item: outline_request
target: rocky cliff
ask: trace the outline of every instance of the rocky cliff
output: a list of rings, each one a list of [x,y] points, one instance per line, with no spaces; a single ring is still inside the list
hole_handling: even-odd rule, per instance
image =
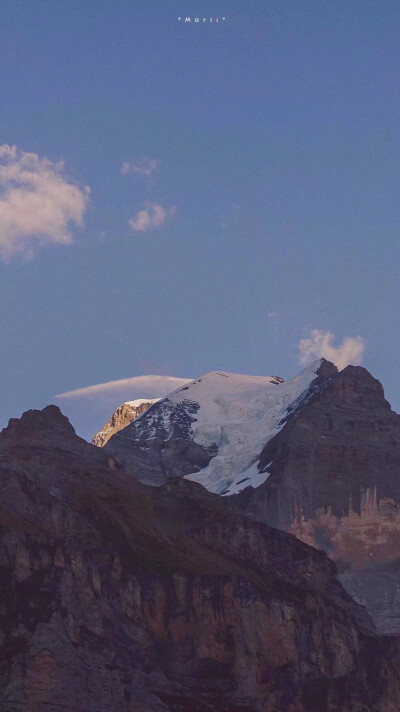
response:
[[[398,639],[377,637],[366,613],[350,599],[338,582],[334,564],[322,553],[286,533],[268,527],[240,514],[230,501],[207,492],[197,484],[178,479],[159,488],[145,486],[124,472],[106,452],[79,439],[60,411],[52,405],[42,411],[28,411],[20,420],[12,420],[0,436],[0,707],[5,712],[296,712],[392,712],[400,709],[400,659]]]
[[[160,399],[138,399],[133,401],[129,401],[119,406],[110,418],[92,438],[92,444],[102,448],[113,435],[123,429],[145,412],[148,408]]]
[[[261,454],[259,465],[261,471],[268,463],[269,475],[267,481],[256,490],[249,488],[234,498],[237,505],[256,519],[292,532],[302,540],[324,550],[336,561],[346,588],[360,601],[367,605],[379,627],[386,632],[400,632],[400,560],[399,555],[400,533],[400,416],[392,411],[384,396],[383,387],[364,368],[349,366],[339,373],[333,374],[325,385],[308,403],[265,447]]]

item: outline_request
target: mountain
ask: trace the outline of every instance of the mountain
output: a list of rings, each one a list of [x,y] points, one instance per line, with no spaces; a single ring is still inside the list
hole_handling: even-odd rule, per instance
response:
[[[158,488],[143,485],[117,465],[104,448],[96,448],[76,436],[71,424],[54,405],[39,411],[29,411],[19,420],[13,418],[0,435],[0,709],[6,712],[223,712],[394,712],[400,708],[400,639],[378,636],[365,612],[346,594],[337,579],[335,565],[322,553],[284,532],[269,527],[241,514],[228,498],[215,496],[197,484],[181,478]]]
[[[141,418],[113,436],[106,445],[107,451],[145,483],[159,485],[177,476],[189,475],[213,492],[226,495],[236,493],[250,484],[257,486],[268,477],[268,473],[259,473],[255,463],[266,442],[280,430],[289,414],[299,409],[312,384],[314,388],[323,380],[323,373],[337,371],[333,365],[318,361],[286,384],[281,377],[250,376],[221,372],[212,372],[176,390],[150,408]]]
[[[126,402],[119,406],[108,421],[103,425],[99,432],[94,435],[92,439],[92,444],[102,448],[113,435],[128,425],[148,409],[152,404],[156,403],[159,399],[137,399],[135,400]]]
[[[137,477],[150,484],[160,485],[175,476],[186,476],[225,498],[232,496],[235,505],[254,519],[293,533],[302,540],[325,551],[338,565],[341,579],[347,590],[368,608],[380,630],[387,633],[400,633],[400,416],[392,411],[380,383],[363,368],[349,366],[339,373],[334,365],[322,359],[285,384],[282,379],[218,373],[208,374],[179,389],[154,405],[138,420],[112,437],[106,447],[107,451]]]

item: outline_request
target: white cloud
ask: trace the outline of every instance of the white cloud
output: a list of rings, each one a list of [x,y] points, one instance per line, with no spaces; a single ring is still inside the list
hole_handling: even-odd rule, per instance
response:
[[[121,171],[122,175],[127,175],[130,173],[135,173],[143,176],[148,177],[152,176],[157,170],[160,164],[160,161],[156,159],[142,158],[135,161],[126,161],[121,164]]]
[[[156,375],[142,375],[108,382],[68,391],[54,397],[58,399],[79,399],[84,398],[95,399],[103,396],[120,397],[126,400],[132,400],[136,398],[147,398],[162,397],[179,387],[184,385],[192,380],[179,377]],[[121,403],[126,401],[121,400]]]
[[[340,346],[335,347],[333,344],[335,339],[334,334],[317,329],[313,329],[308,339],[302,339],[299,343],[300,356],[299,359],[301,364],[305,364],[314,359],[323,357],[332,362],[341,370],[350,364],[356,365],[362,363],[364,353],[366,346],[365,340],[361,336],[349,337],[345,337]]]
[[[88,199],[89,187],[80,188],[69,181],[64,174],[64,166],[62,162],[54,163],[45,158],[41,158],[35,153],[23,152],[15,146],[5,144],[0,147],[0,258],[6,261],[19,254],[29,259],[34,255],[36,249],[49,245],[67,245],[72,243],[71,222],[81,226]]]
[[[142,209],[134,216],[129,221],[129,225],[133,231],[142,232],[152,229],[160,228],[168,218],[175,214],[177,208],[164,208],[162,205],[148,202],[144,204]]]

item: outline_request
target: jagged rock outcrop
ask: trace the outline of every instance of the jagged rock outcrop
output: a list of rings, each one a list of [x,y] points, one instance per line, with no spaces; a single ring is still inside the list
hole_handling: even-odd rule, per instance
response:
[[[124,403],[118,407],[110,418],[92,438],[92,444],[102,448],[109,440],[112,436],[127,426],[145,412],[148,408],[160,399],[138,399],[133,401],[129,401]]]
[[[394,712],[400,709],[400,651],[398,639],[377,637],[366,613],[350,599],[337,580],[334,564],[322,553],[282,531],[271,529],[240,514],[229,501],[211,494],[195,483],[179,479],[159,488],[145,486],[124,472],[106,452],[81,440],[56,406],[39,411],[29,411],[0,434],[0,709],[9,712],[323,712]]]

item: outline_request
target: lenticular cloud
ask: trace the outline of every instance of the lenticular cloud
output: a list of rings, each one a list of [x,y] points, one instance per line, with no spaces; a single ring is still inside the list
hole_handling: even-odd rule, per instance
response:
[[[73,242],[71,224],[81,225],[88,200],[90,189],[86,187],[80,188],[67,179],[64,173],[64,166],[62,162],[54,163],[45,158],[41,158],[35,153],[27,153],[14,146],[0,145],[0,258],[5,262],[18,255],[31,259],[38,249],[50,245],[67,245]]]

